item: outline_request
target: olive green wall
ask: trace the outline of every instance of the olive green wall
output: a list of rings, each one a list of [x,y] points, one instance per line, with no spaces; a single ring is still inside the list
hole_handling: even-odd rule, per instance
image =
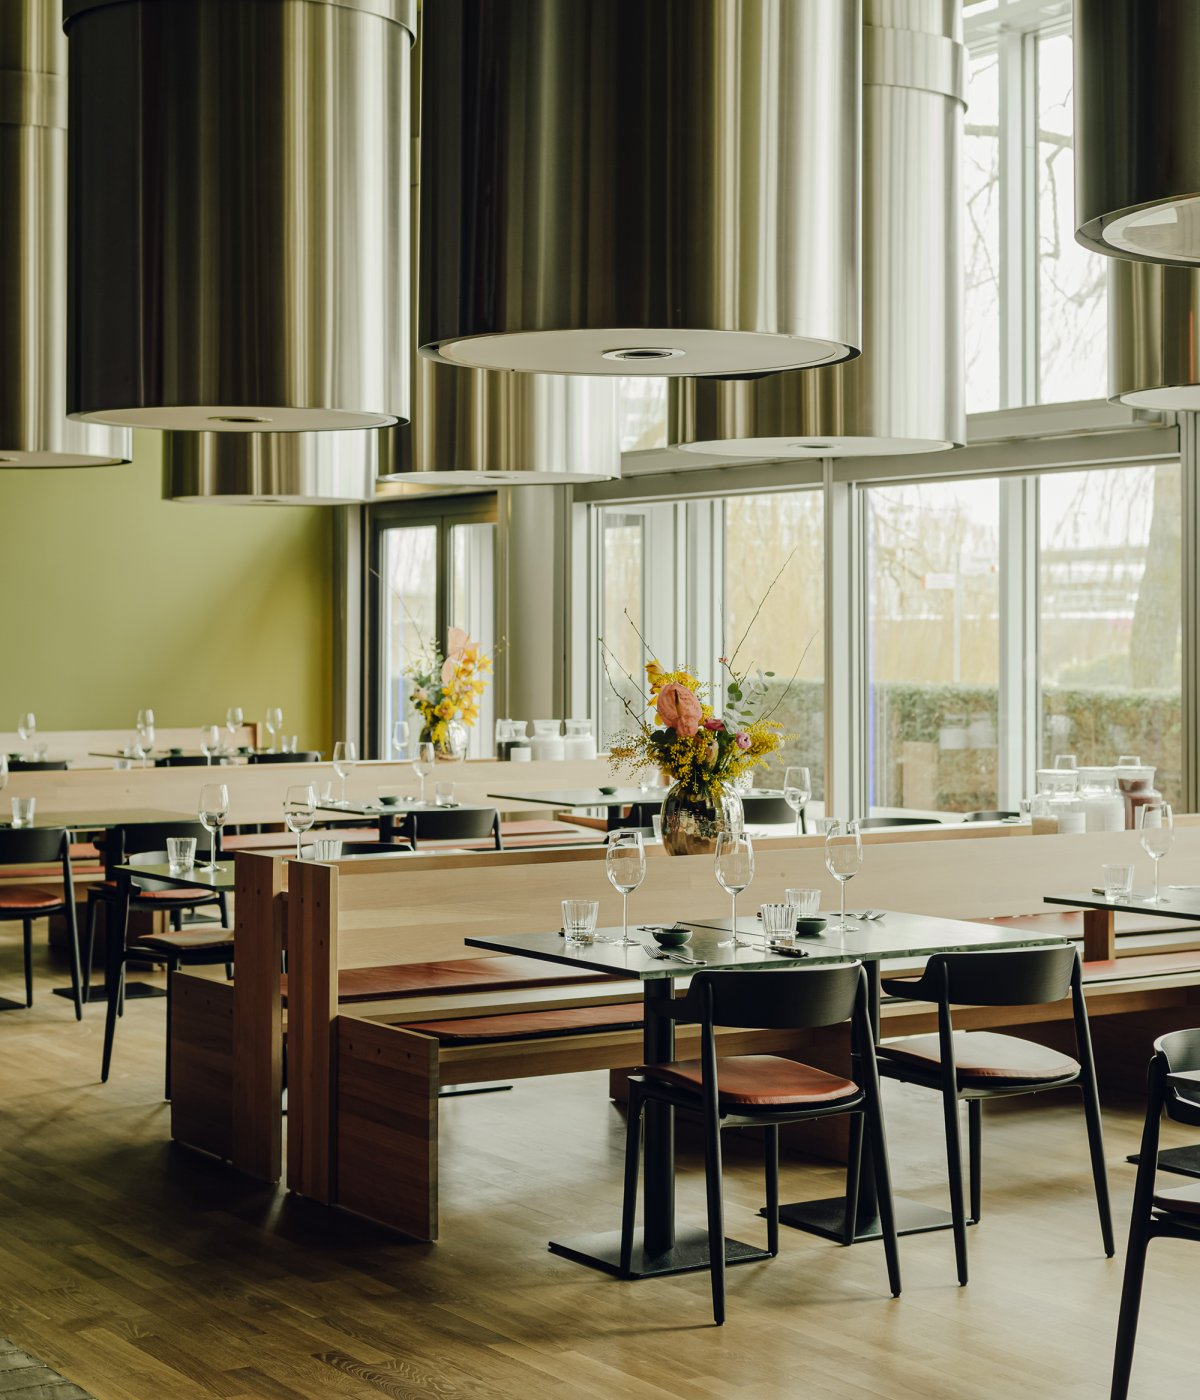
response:
[[[260,724],[268,705],[283,706],[286,731],[298,734],[301,746],[329,749],[332,718],[332,511],[321,508],[186,505],[162,501],[160,435],[139,431],[131,466],[68,470],[0,470],[0,732],[14,728],[19,711],[34,709],[40,730],[133,728],[139,707],[152,705],[159,726],[223,723],[227,706],[238,704]]]

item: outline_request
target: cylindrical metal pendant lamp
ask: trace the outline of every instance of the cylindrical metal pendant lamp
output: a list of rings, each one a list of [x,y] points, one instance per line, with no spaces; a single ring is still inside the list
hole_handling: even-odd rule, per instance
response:
[[[863,36],[863,354],[840,366],[756,377],[677,380],[671,385],[669,435],[670,443],[696,452],[758,459],[898,454],[948,449],[965,441],[960,193],[965,60],[959,0],[865,0]]]
[[[552,373],[689,375],[764,371],[848,359],[859,345],[858,192],[860,0],[513,0],[436,0],[423,16],[421,247],[418,336],[423,351],[464,366]]]
[[[223,505],[343,505],[364,503],[374,497],[377,472],[389,464],[390,440],[395,430],[324,433],[165,433],[163,440],[163,498],[183,502]]]
[[[1108,283],[1109,365],[1109,399],[1138,407],[1165,410],[1200,410],[1200,268],[1160,265],[1114,258],[1110,263]]]
[[[131,437],[129,432],[72,422],[66,417],[67,243],[67,54],[57,6],[47,0],[6,0],[0,7],[0,467],[75,467],[108,465],[131,460]]]
[[[620,476],[618,381],[602,377],[514,374],[451,367],[420,356],[417,367],[413,425],[394,431],[396,459],[391,470],[380,470],[386,480],[419,482],[432,486],[566,484],[608,479]]]
[[[1200,262],[1200,86],[1195,79],[1200,62],[1200,7],[1191,0],[1076,0],[1074,7],[1074,63],[1076,238],[1085,247],[1111,256],[1158,262]]]
[[[76,418],[169,429],[246,432],[369,428],[407,419],[411,344],[409,277],[409,83],[416,0],[64,0],[71,77],[69,410]]]

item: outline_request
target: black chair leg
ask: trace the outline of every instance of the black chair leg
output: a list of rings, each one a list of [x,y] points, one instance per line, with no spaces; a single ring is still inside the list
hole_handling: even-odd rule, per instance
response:
[[[711,1282],[714,1322],[721,1326],[725,1319],[725,1240],[722,1193],[722,1170],[719,1119],[711,1112],[706,1114],[705,1131],[705,1162]]]
[[[166,976],[166,1043],[164,1093],[165,1100],[170,1101],[171,1097],[171,1039],[173,976],[179,965],[178,960],[167,963]]]
[[[229,920],[227,896],[224,892],[218,895],[218,905],[222,927],[229,928]]]
[[[91,981],[93,973],[96,925],[99,911],[99,897],[89,890],[87,910],[87,926],[85,952],[83,962],[83,969],[86,975],[82,986],[82,1001],[87,1004],[90,1000]]]
[[[870,1135],[878,1211],[890,1288],[893,1298],[901,1295],[901,1278],[894,1206],[881,1103],[876,1080],[876,1095],[867,1102],[865,1114],[867,1131]]]
[[[847,1164],[847,1179],[843,1223],[842,1242],[845,1247],[854,1243],[860,1190],[863,1134],[863,1115],[852,1112],[849,1127],[849,1148]]]
[[[234,965],[232,961],[227,961],[225,964],[225,973],[227,980],[233,980],[234,976]]]
[[[102,1060],[102,1082],[106,1082],[109,1076],[119,1003],[122,995],[125,970],[123,959],[114,971],[107,988],[107,1003],[105,1033]]]
[[[968,1144],[969,1166],[970,1212],[968,1223],[977,1224],[981,1218],[982,1134],[981,1126],[982,1110],[982,1100],[974,1099],[968,1101]]]
[[[23,944],[26,999],[26,1007],[31,1008],[32,1001],[32,920],[26,919],[22,920],[23,929]]]
[[[628,1115],[623,1202],[620,1268],[622,1276],[628,1277],[631,1271],[639,1171],[641,1128],[643,1099],[638,1085],[631,1083],[629,1092]]]
[[[1088,1136],[1093,1178],[1105,1254],[1110,1258],[1114,1256],[1115,1250],[1113,1226],[1106,1167],[1104,1156],[1103,1134],[1098,1090],[1093,1066],[1090,1073],[1086,1065],[1080,1080]]]
[[[1149,1222],[1136,1216],[1131,1222],[1116,1338],[1110,1400],[1126,1400],[1134,1355],[1149,1236]]]
[[[764,1156],[766,1199],[766,1214],[768,1237],[768,1251],[772,1258],[779,1254],[779,1128],[776,1123],[765,1128],[764,1145]]]
[[[70,939],[72,993],[76,1021],[82,1021],[82,982],[80,948],[77,911],[73,901],[65,909]]]
[[[170,918],[171,927],[176,932],[181,932],[183,925],[183,913],[182,909],[176,909],[171,911]]]
[[[958,1280],[962,1287],[968,1283],[966,1225],[957,1098],[952,1086],[943,1086],[943,1101],[949,1186],[953,1224],[953,1230]]]

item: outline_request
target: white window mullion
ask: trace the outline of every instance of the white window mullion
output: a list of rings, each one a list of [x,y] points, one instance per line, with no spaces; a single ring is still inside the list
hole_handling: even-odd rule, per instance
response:
[[[1017,810],[1019,799],[1034,792],[1034,773],[1040,762],[1039,747],[1040,724],[1037,481],[1031,477],[1000,480],[999,635],[999,693],[998,716],[999,742],[998,804],[1001,809]]]

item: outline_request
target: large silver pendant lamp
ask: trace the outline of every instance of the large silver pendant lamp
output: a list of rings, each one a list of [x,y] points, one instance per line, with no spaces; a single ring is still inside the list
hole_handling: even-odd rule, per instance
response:
[[[845,360],[860,346],[858,252],[859,0],[448,0],[427,5],[423,22],[421,245],[418,334],[422,350],[461,366],[550,373],[690,375],[760,371]]]
[[[65,0],[71,78],[69,410],[78,418],[168,429],[244,432],[371,428],[407,418],[411,343],[409,280],[409,88],[415,0]]]
[[[1162,410],[1200,410],[1200,269],[1114,259],[1110,262],[1108,283],[1109,365],[1109,398],[1137,407]]]
[[[390,463],[390,438],[396,429],[316,433],[272,433],[170,432],[163,435],[163,497],[178,502],[223,505],[357,505],[374,498],[377,474]]]
[[[66,49],[57,6],[50,0],[5,0],[0,5],[0,467],[77,467],[110,465],[131,459],[131,436],[128,432],[72,422],[66,417],[67,235],[67,106]]]
[[[1200,262],[1200,83],[1200,6],[1193,0],[1076,0],[1074,11],[1075,176],[1077,241],[1094,251],[1123,258],[1167,262]]]
[[[894,0],[865,0],[863,39],[863,354],[853,361],[833,367],[748,378],[679,379],[671,384],[669,441],[695,452],[762,459],[915,453],[948,449],[965,441],[960,204],[960,157],[964,107],[964,52],[959,0],[929,0],[921,6],[900,5]]]

